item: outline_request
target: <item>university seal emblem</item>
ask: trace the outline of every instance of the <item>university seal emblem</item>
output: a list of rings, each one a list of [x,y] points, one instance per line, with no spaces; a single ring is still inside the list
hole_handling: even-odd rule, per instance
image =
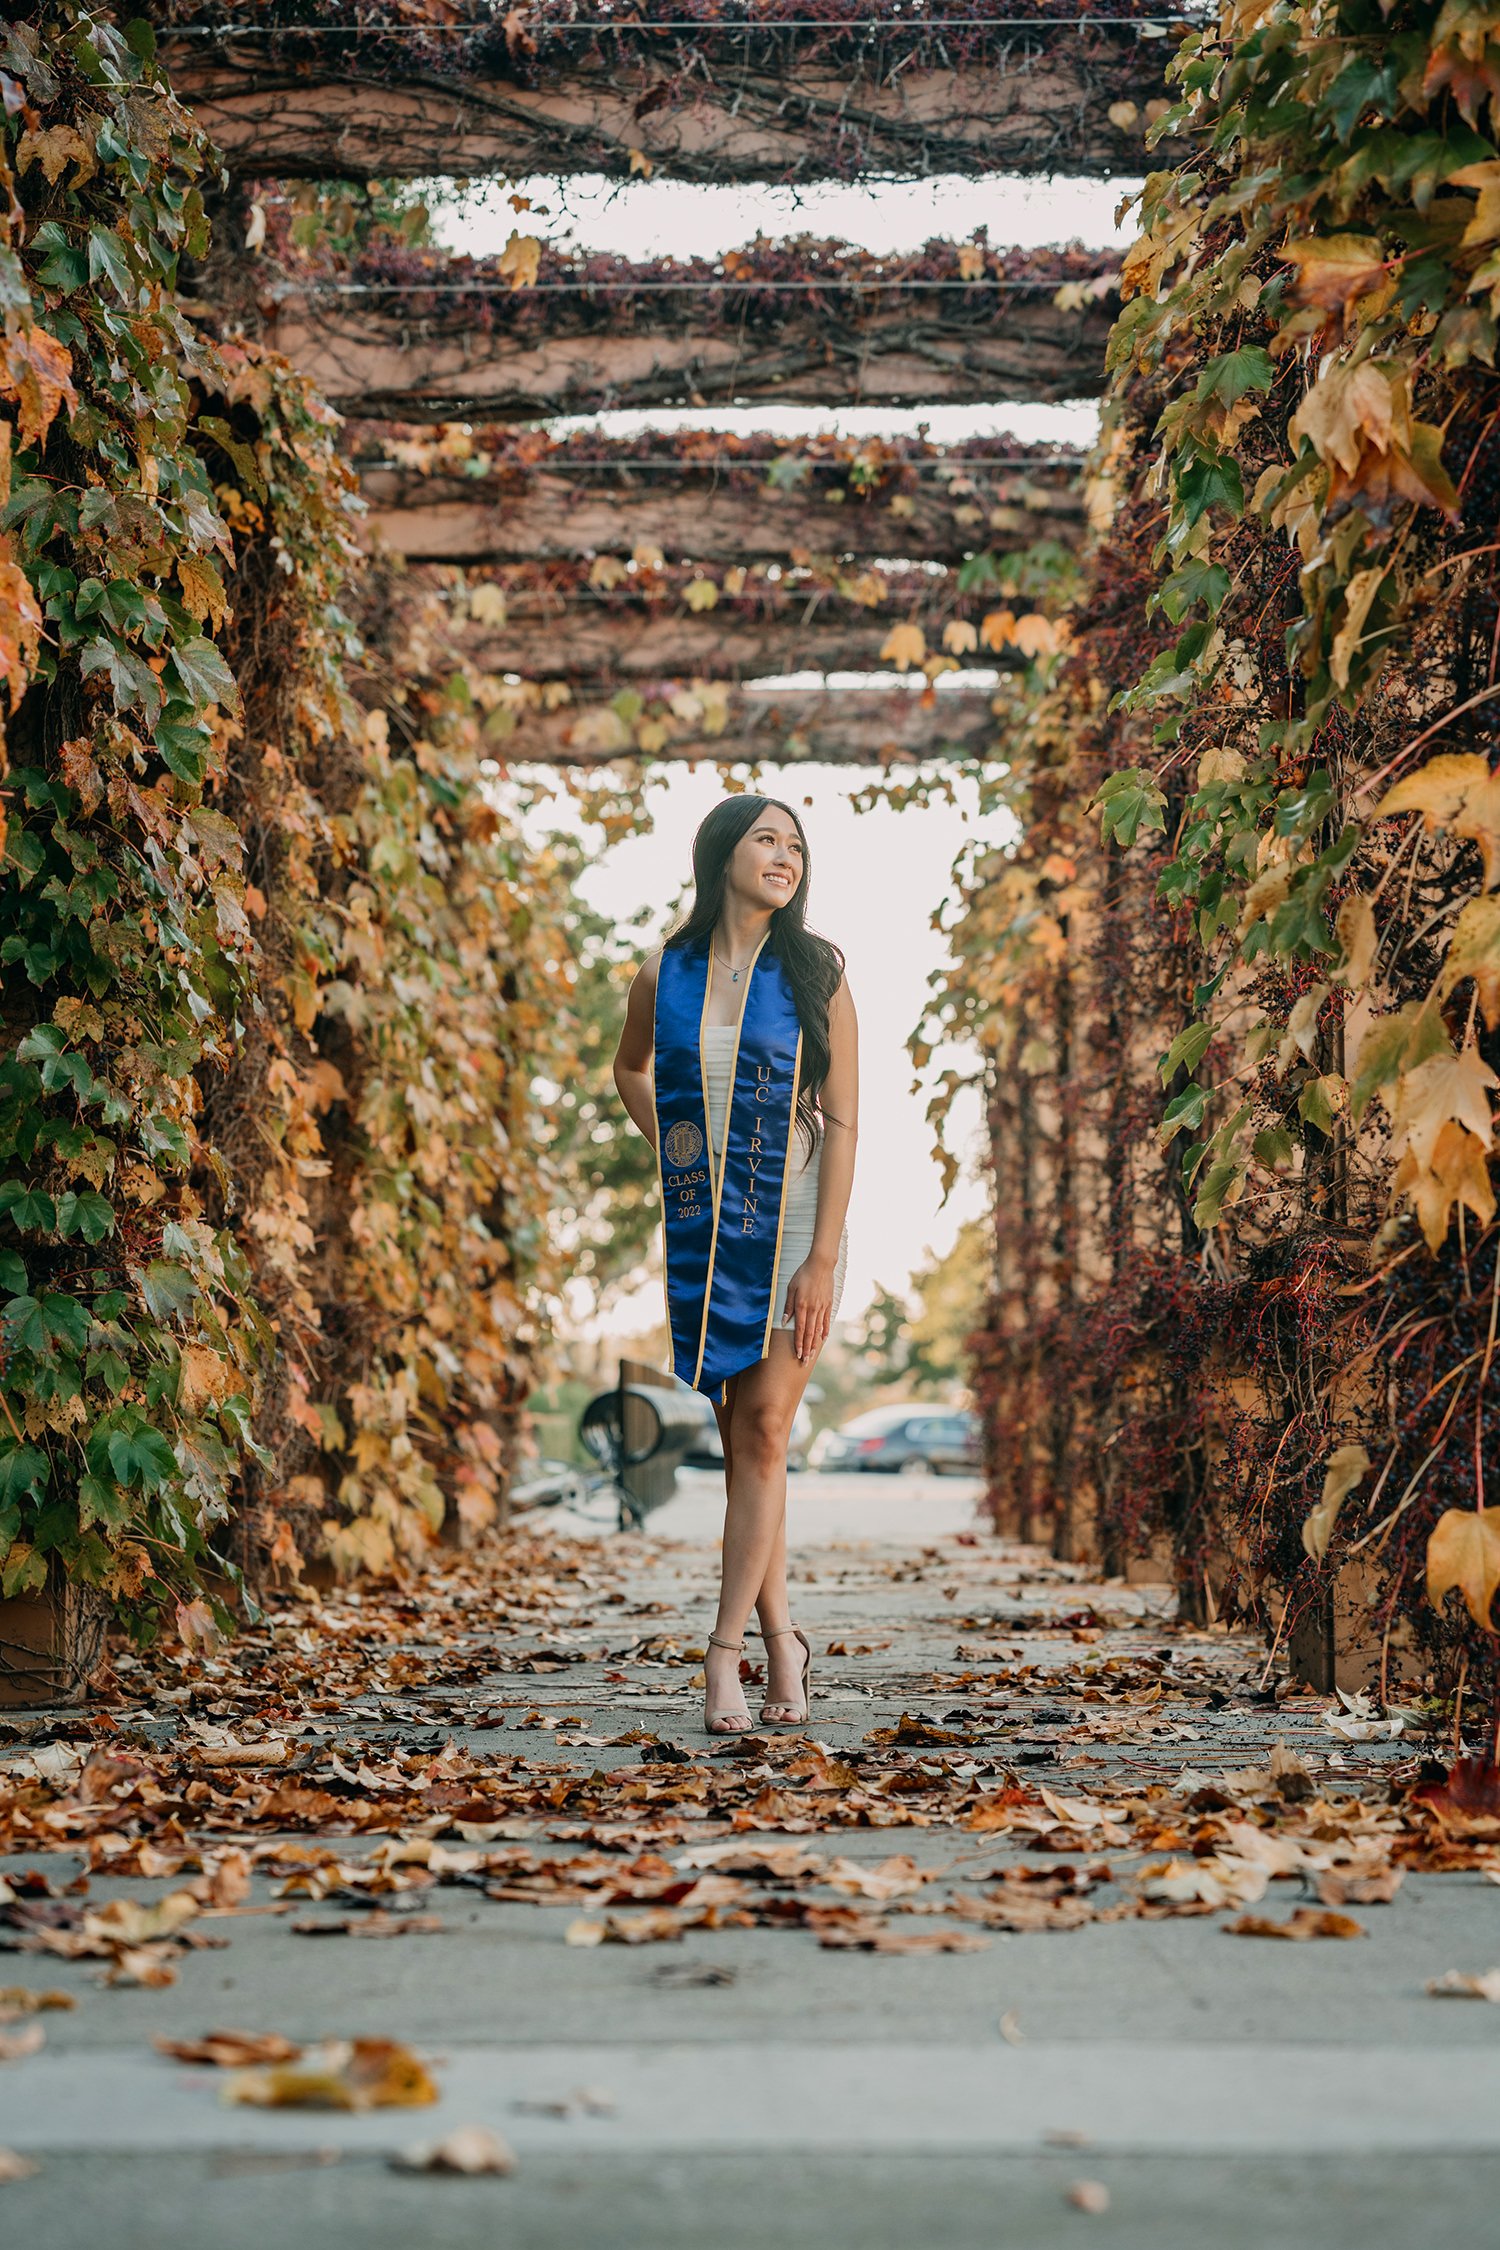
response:
[[[667,1130],[663,1145],[664,1154],[671,1165],[678,1168],[685,1168],[697,1163],[703,1152],[703,1137],[698,1127],[690,1121],[679,1121]]]

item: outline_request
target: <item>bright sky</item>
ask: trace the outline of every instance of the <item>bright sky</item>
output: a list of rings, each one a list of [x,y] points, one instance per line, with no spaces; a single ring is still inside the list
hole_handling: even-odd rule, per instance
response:
[[[808,830],[814,871],[809,920],[843,947],[861,1027],[861,1131],[842,1319],[858,1317],[878,1284],[900,1289],[929,1253],[948,1249],[962,1221],[983,1209],[978,1098],[971,1091],[956,1109],[949,1143],[970,1153],[965,1175],[944,1206],[924,1109],[905,1048],[947,950],[931,919],[950,890],[953,858],[974,832],[974,784],[959,783],[959,805],[856,814],[848,799],[861,776],[841,768],[799,766],[763,775],[760,786],[796,805]],[[482,255],[502,248],[513,226],[580,248],[637,256],[714,256],[762,234],[832,236],[882,254],[913,250],[934,236],[966,237],[983,224],[993,246],[1038,247],[1075,240],[1094,247],[1126,246],[1134,230],[1114,212],[1133,183],[996,178],[859,185],[832,182],[806,188],[706,187],[668,181],[525,181],[515,188],[535,205],[518,216],[502,187],[481,184],[434,209],[438,237],[453,249]],[[1009,431],[1020,440],[1089,446],[1098,422],[1094,401],[901,412],[877,408],[837,411],[766,407],[605,414],[583,425],[623,435],[645,428],[694,427],[793,436],[834,429],[850,436],[926,432],[943,444]],[[654,832],[623,842],[589,871],[583,886],[591,904],[622,919],[647,902],[659,909],[654,941],[689,874],[692,833],[723,791],[712,769],[667,768],[646,789]],[[598,1326],[622,1336],[661,1318],[660,1282],[653,1277]],[[936,1056],[934,1070],[962,1056]]]

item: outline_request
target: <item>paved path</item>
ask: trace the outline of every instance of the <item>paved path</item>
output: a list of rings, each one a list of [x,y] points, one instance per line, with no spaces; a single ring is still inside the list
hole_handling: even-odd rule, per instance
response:
[[[0,1982],[71,1989],[77,2010],[45,2016],[46,2048],[0,2068],[0,2141],[38,2162],[36,2176],[0,2186],[2,2238],[62,2250],[244,2250],[512,2244],[527,2250],[675,2250],[676,2245],[991,2245],[1344,2250],[1488,2240],[1500,2198],[1500,2007],[1430,1998],[1428,1979],[1500,1966],[1500,1891],[1481,1863],[1438,1875],[1415,1866],[1391,1902],[1355,1905],[1359,1942],[1279,1943],[1225,1936],[1233,1910],[1141,1917],[1142,1868],[1220,1865],[1202,1822],[1282,1828],[1238,1798],[1278,1742],[1302,1763],[1288,1801],[1365,1802],[1377,1831],[1391,1780],[1412,1765],[1407,1743],[1344,1740],[1320,1699],[1277,1693],[1257,1645],[1173,1628],[1166,1589],[1106,1584],[977,1530],[967,1483],[802,1476],[793,1485],[795,1608],[817,1651],[811,1738],[706,1745],[690,1681],[710,1610],[718,1513],[712,1479],[694,1476],[640,1538],[602,1541],[587,1523],[548,1525],[563,1563],[531,1632],[471,1605],[462,1631],[411,1630],[402,1654],[440,1659],[399,1693],[388,1675],[301,1727],[301,1768],[377,1792],[415,1748],[551,1793],[558,1810],[504,1820],[476,1853],[586,1865],[602,1848],[683,1886],[714,1870],[697,1849],[806,1852],[823,1905],[769,1876],[741,1920],[651,1905],[689,1925],[662,1944],[564,1943],[569,1926],[601,1916],[588,1893],[537,1906],[484,1868],[356,1908],[437,1911],[443,1927],[377,1945],[301,1934],[295,1922],[337,1917],[340,1894],[291,1909],[275,1894],[290,1862],[259,1863],[242,1910],[199,1928],[231,1942],[187,1954],[170,1986],[99,1990],[97,1962],[12,1954]],[[228,2024],[313,2040],[396,2036],[432,2058],[440,2105],[364,2114],[226,2106],[222,2074],[166,2059],[150,2043]],[[388,2168],[389,2152],[475,2122],[502,2132],[519,2159],[508,2179],[405,2176]],[[119,1712],[116,1741],[181,1750],[198,1692],[156,1688]],[[873,1810],[831,1832],[796,1812],[820,1778],[835,1806],[857,1788]],[[70,1730],[31,1725],[11,1735],[11,1769],[66,1753]],[[93,1876],[90,1901],[159,1898],[171,1881]],[[657,1822],[655,1842],[598,1814],[614,1786]],[[1315,1898],[1307,1874],[1249,1903],[1278,1921]],[[994,1899],[1047,1901],[1059,1927],[1008,1929]],[[59,1894],[77,1861],[30,1851],[0,1861],[0,1876],[49,1869]],[[907,1954],[846,1948],[940,1935],[982,1950]],[[337,1844],[362,1864],[412,1821],[395,1820]],[[346,1599],[325,1606],[345,1639],[367,1614]],[[1359,1817],[1338,1815],[1338,1851],[1365,1850]],[[439,1818],[421,1825],[458,1853],[460,1833]]]

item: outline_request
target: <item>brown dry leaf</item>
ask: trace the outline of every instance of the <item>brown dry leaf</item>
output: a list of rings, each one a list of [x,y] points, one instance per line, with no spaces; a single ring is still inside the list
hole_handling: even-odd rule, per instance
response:
[[[0,2027],[0,2063],[14,2062],[39,2052],[46,2042],[45,2028],[38,2022],[29,2020],[18,2029],[13,2031]]]
[[[0,2022],[10,2021],[45,2010],[72,2010],[76,2005],[76,1998],[73,1994],[55,1989],[37,1991],[23,1987],[0,1987]]]
[[[589,1947],[609,1942],[633,1945],[678,1940],[690,1924],[671,1908],[661,1907],[633,1913],[611,1913],[599,1918],[580,1917],[571,1922],[564,1934],[564,1942],[570,1946]]]
[[[1226,1934],[1300,1941],[1316,1939],[1351,1939],[1364,1937],[1368,1933],[1352,1918],[1344,1914],[1305,1907],[1296,1908],[1287,1921],[1247,1914],[1226,1926]]]
[[[1442,1779],[1421,1782],[1412,1790],[1412,1802],[1431,1814],[1446,1829],[1474,1837],[1500,1837],[1500,1766],[1488,1760],[1460,1759]]]
[[[18,442],[22,448],[44,439],[60,407],[66,403],[71,414],[79,405],[72,380],[72,359],[68,347],[39,326],[20,327],[0,341],[0,393],[16,398],[19,408]]]
[[[850,1909],[810,1909],[805,1918],[806,1926],[815,1932],[822,1949],[869,1951],[884,1954],[925,1954],[978,1951],[987,1947],[990,1941],[969,1931],[917,1931],[895,1926],[879,1914]]]
[[[153,1904],[118,1898],[101,1907],[84,1912],[82,1927],[86,1936],[104,1945],[139,1946],[170,1937],[201,1912],[199,1899],[187,1890],[177,1890]]]
[[[1384,246],[1373,237],[1342,234],[1291,243],[1278,254],[1297,268],[1296,296],[1303,304],[1341,312],[1356,299],[1377,289],[1386,277]]]
[[[831,1888],[846,1894],[879,1901],[909,1894],[935,1878],[933,1873],[920,1871],[909,1855],[894,1855],[871,1867],[846,1858],[836,1858],[826,1863],[819,1878]]]
[[[1447,1592],[1456,1587],[1462,1594],[1471,1616],[1483,1628],[1492,1632],[1491,1610],[1500,1581],[1500,1511],[1452,1509],[1441,1515],[1428,1540],[1426,1586],[1429,1601],[1438,1608]]]
[[[295,2061],[303,2053],[301,2045],[280,2034],[226,2029],[211,2032],[198,2039],[177,2040],[161,2035],[154,2037],[153,2044],[160,2052],[184,2063],[208,2065],[221,2068],[244,2068]]]
[[[390,2156],[391,2168],[404,2172],[507,2176],[515,2171],[518,2162],[513,2151],[501,2137],[485,2126],[473,2125],[456,2128],[437,2142],[418,2144]]]
[[[1500,2005],[1500,1967],[1483,1973],[1475,1974],[1451,1970],[1428,1982],[1425,1988],[1429,1995],[1441,1997],[1467,1997]]]
[[[1348,1905],[1366,1905],[1389,1902],[1394,1899],[1404,1879],[1403,1869],[1388,1865],[1368,1872],[1342,1872],[1333,1869],[1318,1876],[1316,1888],[1320,1903],[1327,1907],[1339,1908]]]
[[[293,1934],[312,1937],[340,1936],[368,1939],[396,1938],[413,1934],[433,1934],[441,1931],[444,1926],[440,1917],[431,1915],[393,1914],[379,1909],[356,1915],[318,1919],[299,1919],[289,1924]]]
[[[959,1893],[942,1902],[941,1911],[982,1926],[1015,1932],[1072,1930],[1098,1919],[1096,1908],[1075,1892],[1055,1892],[1038,1885],[1006,1882],[981,1898]]]
[[[180,1949],[164,1947],[126,1946],[116,1952],[103,1980],[111,1987],[136,1985],[152,1989],[163,1989],[176,1982],[175,1960],[180,1958]]]
[[[304,2050],[298,2062],[236,2072],[223,2091],[226,2102],[261,2107],[302,2107],[354,2111],[393,2106],[426,2106],[439,2100],[439,2090],[423,2062],[410,2048],[396,2041],[373,2039],[330,2042]]]
[[[37,2176],[40,2166],[33,2160],[5,2147],[0,2147],[0,2184],[20,2181]]]
[[[501,276],[509,281],[513,290],[534,285],[537,279],[542,249],[542,242],[537,238],[522,235],[513,228],[498,263],[498,270]]]

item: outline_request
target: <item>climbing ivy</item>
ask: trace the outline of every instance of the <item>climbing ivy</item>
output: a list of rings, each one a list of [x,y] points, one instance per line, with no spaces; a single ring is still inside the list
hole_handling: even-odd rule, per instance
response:
[[[208,799],[235,727],[236,687],[214,637],[226,617],[231,534],[191,434],[197,393],[217,382],[215,355],[182,314],[175,293],[180,261],[205,247],[202,138],[153,70],[149,33],[120,31],[86,10],[58,6],[10,29],[0,50],[4,135],[0,191],[0,494],[0,679],[7,727],[0,958],[5,967],[0,1095],[0,1402],[0,1587],[8,1595],[42,1587],[55,1563],[154,1630],[167,1606],[198,1588],[250,1428],[256,1364],[268,1344],[241,1244],[207,1218],[193,1185],[201,1074],[226,1065],[249,984],[241,836]]]

